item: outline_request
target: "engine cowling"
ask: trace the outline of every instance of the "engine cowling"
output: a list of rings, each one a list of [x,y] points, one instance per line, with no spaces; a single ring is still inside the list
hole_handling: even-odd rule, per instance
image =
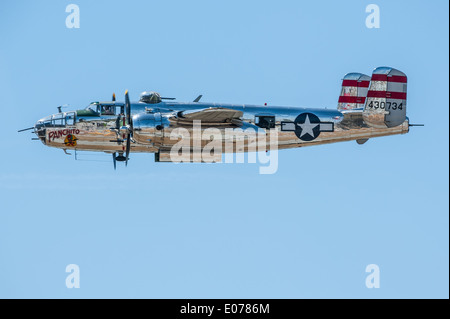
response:
[[[133,139],[137,142],[143,144],[152,144],[156,141],[160,141],[163,136],[164,124],[168,125],[168,123],[163,123],[160,111],[155,113],[145,114],[140,114],[133,116]]]

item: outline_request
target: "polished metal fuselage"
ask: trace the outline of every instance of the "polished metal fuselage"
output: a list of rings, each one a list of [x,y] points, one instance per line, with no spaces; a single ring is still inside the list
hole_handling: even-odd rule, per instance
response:
[[[316,109],[296,107],[268,106],[190,102],[186,103],[162,101],[156,104],[148,104],[140,102],[131,103],[131,112],[135,120],[133,142],[131,146],[131,152],[145,152],[156,153],[169,150],[173,145],[179,141],[173,131],[179,128],[180,124],[173,120],[179,112],[212,108],[219,108],[230,109],[242,112],[241,121],[255,127],[256,119],[261,116],[274,116],[275,124],[272,130],[276,130],[278,149],[283,149],[340,142],[353,140],[364,141],[370,138],[407,133],[409,129],[408,119],[401,125],[390,128],[378,128],[370,127],[362,120],[361,111],[341,112],[335,109]],[[74,122],[66,122],[61,125],[36,126],[34,131],[45,145],[66,150],[97,151],[110,153],[123,152],[125,148],[123,141],[126,136],[124,129],[117,129],[118,114],[91,116],[81,112],[75,113],[60,113],[62,118],[69,114],[75,114]],[[321,122],[333,123],[335,130],[328,132],[322,132],[314,140],[308,141],[301,140],[293,131],[283,131],[281,127],[283,122],[294,122],[299,115],[306,112],[311,113],[317,116]],[[223,144],[226,138],[225,130],[236,126],[231,123],[215,124],[207,123],[201,123],[201,131],[214,127],[223,133]],[[192,126],[180,125],[190,132],[191,146],[198,142],[203,146],[208,143],[208,139],[194,134]],[[243,149],[235,144],[232,152],[244,152],[248,150],[245,146],[246,140]],[[139,116],[145,114],[151,115],[148,120],[139,120]],[[260,128],[258,132],[262,132],[269,137],[269,129]],[[124,127],[126,123],[120,119],[120,126]],[[267,145],[271,141],[267,137]],[[115,103],[116,106],[124,103]]]

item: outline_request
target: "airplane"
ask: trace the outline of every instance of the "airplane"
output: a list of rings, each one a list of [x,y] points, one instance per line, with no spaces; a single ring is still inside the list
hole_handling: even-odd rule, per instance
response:
[[[265,147],[274,142],[266,139],[270,132],[276,132],[277,149],[287,149],[355,140],[359,144],[363,144],[371,138],[408,133],[410,126],[422,126],[422,124],[410,124],[406,114],[407,77],[403,72],[391,67],[379,67],[374,69],[371,77],[361,73],[349,73],[344,76],[337,109],[324,109],[259,105],[231,104],[200,102],[202,95],[198,96],[193,102],[175,102],[175,98],[163,97],[157,92],[142,92],[139,102],[130,102],[128,91],[125,92],[125,102],[117,102],[114,93],[112,100],[107,102],[92,102],[84,109],[63,113],[60,106],[57,113],[38,120],[34,126],[20,131],[32,130],[43,144],[52,147],[63,149],[65,153],[69,150],[104,152],[112,154],[114,169],[117,161],[127,164],[131,153],[155,153],[155,162],[174,162],[172,150],[186,136],[183,146],[187,146],[188,154],[183,158],[182,162],[204,162],[203,158],[194,154],[203,150],[211,140],[203,135],[213,132],[219,133],[218,143],[223,146],[212,162],[220,162],[223,153],[249,152],[256,149],[249,147],[255,143],[255,139],[246,138],[245,134],[252,130],[257,133],[256,141]],[[236,136],[230,140],[230,131],[240,131],[241,137]],[[198,127],[203,134],[195,134]],[[180,129],[184,131],[187,135],[179,134]]]

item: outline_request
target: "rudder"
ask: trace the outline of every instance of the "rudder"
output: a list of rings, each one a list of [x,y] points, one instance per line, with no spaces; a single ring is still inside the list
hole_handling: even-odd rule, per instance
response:
[[[364,110],[363,113],[363,119],[369,126],[377,128],[388,128],[400,125],[406,120],[406,106],[407,84],[407,78],[404,73],[396,69],[389,67],[378,67],[373,72]]]
[[[338,111],[346,110],[350,110],[364,107],[367,94],[370,82],[370,77],[364,74],[360,73],[349,73],[344,76],[342,83],[342,87],[340,96],[338,102]]]

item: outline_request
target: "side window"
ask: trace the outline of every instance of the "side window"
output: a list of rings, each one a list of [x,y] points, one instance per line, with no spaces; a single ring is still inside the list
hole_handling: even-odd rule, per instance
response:
[[[75,117],[74,113],[70,113],[66,115],[66,125],[71,126],[73,126],[75,123]]]
[[[266,129],[275,128],[275,116],[256,116],[255,119],[255,124],[260,127]]]
[[[52,122],[54,126],[64,126],[65,122],[64,124],[65,118],[64,120],[63,114],[57,114],[52,117]]]
[[[101,105],[101,115],[115,115],[115,106],[113,105]]]
[[[100,112],[100,106],[96,103],[92,103],[85,109],[88,110],[90,112],[96,114],[94,115],[98,115]]]
[[[124,106],[119,106],[121,105],[117,106],[116,107],[116,113],[117,115],[122,114],[124,114]]]

